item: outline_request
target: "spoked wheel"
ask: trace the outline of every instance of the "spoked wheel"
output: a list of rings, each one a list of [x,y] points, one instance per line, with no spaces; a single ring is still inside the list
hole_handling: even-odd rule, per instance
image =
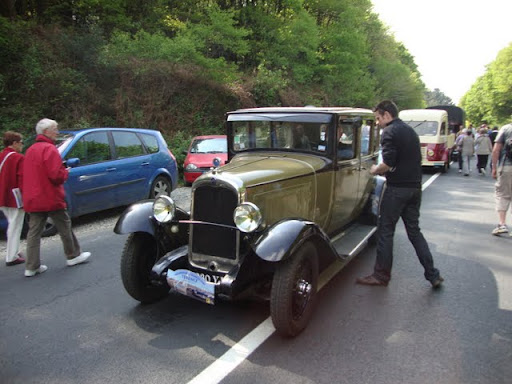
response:
[[[307,325],[313,313],[318,285],[318,261],[316,249],[312,243],[308,242],[301,246],[297,252],[278,266],[274,275],[271,292],[270,308],[273,323],[278,333],[287,337],[292,337],[298,335]]]
[[[150,235],[145,233],[133,233],[128,238],[125,245],[121,259],[121,275],[123,284],[126,290],[134,299],[144,303],[149,303],[154,302],[166,296],[170,290],[167,285],[161,286],[152,285],[149,278],[151,270],[157,260],[156,245],[154,238]]]

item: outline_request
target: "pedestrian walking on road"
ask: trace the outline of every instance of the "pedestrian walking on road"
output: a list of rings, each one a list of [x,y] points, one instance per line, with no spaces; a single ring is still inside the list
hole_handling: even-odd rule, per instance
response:
[[[462,135],[462,138],[460,139],[460,143],[462,159],[462,165],[464,176],[468,176],[471,172],[471,160],[474,155],[474,146],[475,144],[472,131],[468,128],[466,132],[466,135]]]
[[[24,263],[25,259],[20,252],[20,238],[24,221],[25,213],[19,198],[21,192],[23,176],[23,162],[24,158],[21,153],[23,145],[22,135],[16,132],[8,131],[4,133],[3,139],[4,149],[0,154],[0,209],[4,214],[7,219],[8,224],[7,231],[7,242],[6,265],[11,266]]]
[[[398,108],[392,101],[386,100],[378,104],[374,110],[376,119],[381,127],[384,127],[381,138],[381,143],[383,162],[377,165],[373,165],[370,171],[373,175],[385,175],[387,180],[380,207],[378,226],[377,254],[373,274],[356,279],[357,284],[380,286],[387,286],[390,280],[393,260],[393,242],[397,221],[402,218],[409,239],[413,245],[418,258],[424,269],[424,276],[431,284],[433,288],[439,288],[444,280],[440,275],[439,270],[434,267],[433,258],[427,243],[419,227],[419,219],[422,193],[421,152],[419,137],[411,127],[398,118]]]
[[[40,241],[48,216],[52,219],[62,240],[68,267],[88,261],[91,252],[81,252],[79,243],[71,228],[71,220],[66,209],[64,183],[68,177],[68,170],[63,163],[60,155],[55,145],[55,140],[58,134],[58,125],[56,121],[46,118],[39,121],[36,126],[37,140],[26,152],[24,164],[23,197],[25,211],[30,213],[29,226],[27,237],[27,263],[25,273],[26,278],[46,271],[48,266],[40,264]]]
[[[512,124],[507,124],[501,128],[497,136],[492,153],[492,177],[496,179],[495,188],[496,211],[498,211],[499,223],[491,233],[496,236],[509,233],[506,223],[506,214],[509,207],[512,207]]]
[[[492,144],[490,139],[485,128],[481,128],[479,131],[479,136],[475,140],[475,152],[477,156],[477,169],[479,173],[484,176],[486,175],[486,171],[488,160],[489,155],[492,151]]]
[[[454,148],[456,148],[458,154],[457,159],[459,168],[458,173],[462,173],[463,166],[462,149],[462,139],[465,137],[467,130],[466,128],[462,128],[457,134],[454,144]]]

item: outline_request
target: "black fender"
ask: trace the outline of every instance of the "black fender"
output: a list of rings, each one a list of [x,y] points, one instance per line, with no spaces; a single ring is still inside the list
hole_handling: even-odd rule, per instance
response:
[[[155,232],[155,224],[153,221],[153,212],[152,208],[153,204],[153,200],[144,200],[129,206],[120,216],[114,228],[114,232],[118,234],[124,234],[138,232],[145,232],[154,236]]]
[[[144,200],[131,205],[122,213],[117,222],[113,231],[118,234],[124,234],[138,232],[145,232],[155,236],[157,224],[156,220],[153,217],[153,209],[152,209],[154,200]],[[176,214],[174,220],[190,220],[190,215],[179,207],[176,207]]]
[[[302,219],[286,219],[276,223],[265,230],[259,238],[253,243],[253,249],[257,256],[265,261],[274,262],[285,260],[292,254],[306,241],[313,238],[322,245],[328,246],[326,247],[332,250],[334,255],[336,254],[330,243],[330,239],[320,227],[313,222]]]

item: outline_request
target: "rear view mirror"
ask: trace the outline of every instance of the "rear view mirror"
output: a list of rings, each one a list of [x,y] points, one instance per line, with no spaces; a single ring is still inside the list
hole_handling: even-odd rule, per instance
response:
[[[80,159],[78,158],[72,158],[65,161],[64,160],[64,165],[68,167],[76,167],[80,165]]]

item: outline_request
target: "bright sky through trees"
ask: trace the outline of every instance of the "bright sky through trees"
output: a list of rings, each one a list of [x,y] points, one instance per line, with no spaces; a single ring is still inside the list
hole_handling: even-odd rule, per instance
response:
[[[512,0],[488,0],[484,1],[464,0],[372,0],[375,12],[379,14],[381,21],[387,24],[397,41],[401,41],[414,57],[427,88],[431,89],[438,88],[457,104],[459,100],[470,88],[477,78],[485,73],[485,66],[495,59],[499,51],[508,46],[512,41]]]

